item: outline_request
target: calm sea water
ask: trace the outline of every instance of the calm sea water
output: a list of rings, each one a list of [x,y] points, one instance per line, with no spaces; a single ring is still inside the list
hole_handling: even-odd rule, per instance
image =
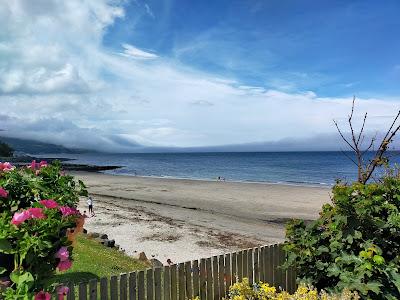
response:
[[[125,154],[91,154],[55,155],[74,159],[71,163],[75,163],[99,165],[119,165],[123,168],[104,172],[110,174],[181,178],[215,180],[219,175],[229,181],[262,182],[307,185],[332,185],[337,178],[349,181],[356,179],[356,167],[342,152],[263,152],[261,153],[167,153]],[[400,153],[392,153],[392,163],[400,163]]]

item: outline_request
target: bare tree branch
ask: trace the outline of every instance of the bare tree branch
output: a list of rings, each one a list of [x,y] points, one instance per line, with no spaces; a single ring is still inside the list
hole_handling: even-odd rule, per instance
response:
[[[376,141],[377,133],[372,139],[368,146],[363,150],[361,150],[365,136],[364,134],[365,126],[368,114],[365,113],[360,131],[356,135],[353,125],[353,120],[355,104],[355,97],[353,97],[351,112],[348,118],[348,122],[351,135],[351,141],[346,138],[335,120],[333,121],[341,137],[346,143],[355,153],[356,161],[343,151],[341,152],[354,163],[358,168],[358,182],[365,184],[370,179],[377,180],[372,176],[377,166],[381,165],[387,162],[387,157],[384,157],[385,152],[389,149],[389,146],[397,132],[400,130],[400,125],[395,126],[400,116],[400,111],[398,112],[385,135],[380,143],[378,148],[375,152],[372,159],[365,165],[364,162],[364,155],[374,147]]]

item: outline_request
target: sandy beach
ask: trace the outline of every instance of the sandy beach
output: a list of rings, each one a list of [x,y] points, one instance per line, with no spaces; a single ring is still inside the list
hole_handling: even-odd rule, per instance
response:
[[[90,193],[94,198],[95,217],[87,218],[85,226],[89,232],[98,232],[105,233],[124,249],[128,255],[137,256],[141,252],[145,252],[148,258],[155,258],[166,264],[168,259],[175,263],[255,246],[279,242],[284,240],[284,223],[290,218],[315,219],[322,205],[330,201],[329,188],[268,184],[188,180],[105,175],[100,173],[74,172],[75,176],[86,183]],[[81,199],[80,210],[86,210],[86,200]]]

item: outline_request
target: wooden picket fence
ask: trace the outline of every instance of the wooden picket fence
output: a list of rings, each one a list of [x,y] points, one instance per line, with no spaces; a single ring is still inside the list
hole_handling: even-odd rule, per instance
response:
[[[219,300],[227,296],[231,285],[245,277],[251,282],[263,281],[287,291],[292,292],[296,289],[296,278],[294,270],[285,271],[278,267],[285,262],[285,255],[281,244],[275,244],[212,257],[178,264],[124,274],[107,278],[96,279],[81,283],[77,286],[69,285],[70,290],[67,296],[67,300],[92,300],[96,299],[105,300],[184,300],[198,297],[202,300]]]

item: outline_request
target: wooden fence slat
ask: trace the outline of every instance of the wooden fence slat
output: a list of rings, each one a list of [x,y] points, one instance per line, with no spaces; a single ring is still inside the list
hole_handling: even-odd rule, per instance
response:
[[[204,258],[200,260],[200,298],[201,300],[205,300],[206,299],[207,291],[206,272],[206,258],[205,260]]]
[[[170,295],[171,289],[171,282],[170,271],[170,267],[168,266],[164,266],[163,269],[163,299],[166,300],[170,300],[171,298],[171,293]]]
[[[232,253],[232,258],[231,269],[232,269],[231,273],[231,277],[232,283],[233,285],[236,281],[237,276],[238,277],[237,260],[237,253]]]
[[[259,264],[259,248],[255,248],[253,253],[254,257],[253,270],[254,268],[254,282],[258,283],[260,281]]]
[[[89,299],[92,300],[97,300],[97,296],[98,284],[97,279],[93,279],[89,281]]]
[[[231,254],[229,253],[225,255],[224,270],[225,288],[225,296],[227,296],[229,292],[229,287],[230,287],[232,283],[232,279],[231,262]]]
[[[213,290],[212,271],[212,258],[207,258],[206,261],[206,267],[207,291],[207,300],[213,300]]]
[[[192,276],[192,269],[191,262],[185,262],[185,268],[186,294],[186,299],[192,299],[193,295]]]
[[[79,300],[87,300],[87,284],[84,282],[83,282],[79,284]]]
[[[144,271],[140,271],[138,274],[138,300],[145,300],[145,273]]]
[[[192,261],[193,280],[193,296],[194,298],[200,296],[199,279],[199,265],[198,260],[194,260],[196,261]]]
[[[106,278],[101,278],[100,281],[100,299],[103,300],[107,300],[109,299],[108,286],[108,279]]]
[[[259,279],[261,282],[265,282],[265,272],[264,259],[264,255],[265,247],[260,247],[259,250]]]
[[[238,278],[239,282],[242,281],[243,277],[243,251],[241,251],[237,253],[237,268]]]
[[[273,257],[273,247],[271,246],[269,246],[265,248],[264,257],[265,278],[265,282],[271,284],[269,285],[274,285],[274,278],[273,274],[274,270]]]
[[[248,273],[248,250],[246,249],[244,251],[243,249],[242,258],[243,277],[249,278]]]
[[[254,283],[254,274],[253,276],[254,271],[253,266],[254,266],[253,259],[253,249],[248,249],[247,264],[247,270],[249,281],[250,283]]]
[[[116,276],[111,276],[110,283],[110,295],[111,295],[110,299],[113,300],[118,300],[118,277]]]
[[[279,244],[278,247],[279,259],[278,268],[278,272],[280,279],[280,286],[285,290],[287,290],[286,281],[286,272],[282,267],[283,263],[284,265],[285,257],[285,253],[283,250],[283,244]]]
[[[178,266],[178,294],[179,300],[185,300],[185,278],[184,263],[180,263]]]
[[[75,300],[75,287],[73,283],[71,283],[68,285],[69,289],[67,297],[67,300]]]
[[[154,298],[153,277],[153,269],[148,269],[146,272],[146,287],[147,285],[146,294],[146,300],[153,300]]]
[[[178,293],[177,292],[177,265],[173,264],[170,269],[171,281],[171,300],[176,300],[177,298]]]
[[[219,286],[219,293],[220,299],[225,296],[225,288],[224,263],[224,255],[220,255],[218,258],[218,268]]]
[[[293,293],[295,292],[296,286],[296,277],[295,270],[293,267],[289,267],[287,271],[287,291],[292,294]]]
[[[121,274],[120,277],[119,288],[120,286],[119,293],[119,299],[121,300],[125,300],[129,299],[127,297],[127,274]]]
[[[135,272],[131,272],[129,275],[129,300],[136,300],[137,298],[136,293],[137,295],[136,278],[136,274]]]
[[[213,285],[213,289],[214,299],[216,300],[220,300],[219,288],[218,271],[218,258],[217,256],[213,256],[212,261],[212,267]]]
[[[280,281],[279,275],[277,271],[277,267],[279,264],[279,255],[277,247],[277,244],[274,244],[272,248],[273,250],[273,282],[275,287],[278,288],[279,288],[279,283],[280,285],[279,279]]]
[[[161,268],[155,268],[154,271],[154,290],[155,300],[161,300],[161,287],[162,289],[161,280]]]

